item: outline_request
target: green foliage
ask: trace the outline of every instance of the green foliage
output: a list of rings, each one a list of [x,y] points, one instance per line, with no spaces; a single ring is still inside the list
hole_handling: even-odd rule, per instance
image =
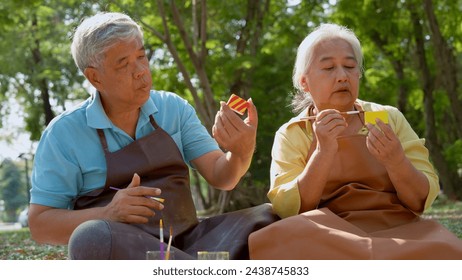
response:
[[[59,105],[52,110],[50,118],[55,114],[62,112],[65,108],[65,104],[74,99],[82,99],[87,95],[81,86],[75,89],[74,85],[83,83],[83,78],[78,72],[69,53],[70,42],[69,37],[77,19],[90,12],[91,6],[80,1],[16,1],[3,1],[0,10],[3,21],[0,44],[0,50],[3,54],[0,58],[0,67],[2,71],[0,75],[0,81],[3,88],[8,88],[8,96],[14,97],[23,108],[27,131],[31,133],[31,139],[38,140],[44,127],[47,123],[46,114],[44,107],[45,103],[49,103]],[[43,95],[47,90],[52,100],[44,99]]]
[[[458,139],[453,144],[449,145],[448,146],[445,150],[445,157],[448,162],[450,167],[458,171],[460,175],[462,172],[462,139]]]
[[[17,213],[19,209],[23,206],[27,204],[26,187],[23,173],[19,169],[12,160],[7,159],[2,162],[0,170],[0,200],[4,200],[4,207],[5,217],[0,217],[2,221],[11,222],[15,222],[17,217]]]

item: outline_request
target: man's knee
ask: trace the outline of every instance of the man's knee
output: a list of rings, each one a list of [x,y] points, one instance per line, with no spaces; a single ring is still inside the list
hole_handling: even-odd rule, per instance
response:
[[[91,260],[106,259],[110,259],[111,253],[111,232],[108,223],[103,220],[91,220],[81,224],[75,229],[70,238],[68,248],[69,259],[87,259]]]

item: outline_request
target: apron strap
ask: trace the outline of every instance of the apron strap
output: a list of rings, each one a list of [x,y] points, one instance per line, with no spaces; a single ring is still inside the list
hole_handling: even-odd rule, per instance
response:
[[[97,129],[97,132],[101,143],[105,154],[108,154],[109,152],[107,141],[103,129]],[[150,118],[150,122],[155,129],[158,129],[159,127],[154,118],[151,114],[149,117]]]
[[[109,152],[109,151],[106,138],[103,130],[101,129],[97,129],[97,132],[101,143],[105,154],[106,156]]]
[[[155,129],[158,129],[159,127],[154,118],[153,115],[151,115],[149,116],[150,120],[150,121],[152,125]]]

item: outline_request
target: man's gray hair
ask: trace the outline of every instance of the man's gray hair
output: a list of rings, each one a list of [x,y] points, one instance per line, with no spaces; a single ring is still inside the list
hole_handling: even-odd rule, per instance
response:
[[[79,26],[75,30],[71,47],[71,52],[74,60],[77,66],[83,73],[87,67],[99,67],[102,60],[103,60],[105,51],[116,43],[122,41],[126,41],[137,38],[143,41],[143,34],[140,26],[127,15],[120,13],[116,13],[102,12],[83,20]]]

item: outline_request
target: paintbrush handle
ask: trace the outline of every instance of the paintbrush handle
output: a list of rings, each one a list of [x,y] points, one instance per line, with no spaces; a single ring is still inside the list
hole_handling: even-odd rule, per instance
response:
[[[174,227],[170,226],[169,231],[169,238],[167,247],[166,256],[166,260],[169,260],[170,258],[170,254],[171,246],[173,235],[173,228]]]
[[[166,252],[166,256],[165,259],[168,260],[170,259],[170,252],[171,248],[172,236],[170,236],[169,239]]]
[[[149,198],[157,201],[162,203],[166,200],[165,199],[151,196],[146,196],[144,197]],[[110,186],[109,188],[113,190],[114,190],[118,191],[122,189]]]
[[[164,220],[160,219],[159,224],[159,229],[160,247],[160,257],[163,261],[165,259],[164,256],[164,242],[163,225],[163,221]]]
[[[340,112],[341,115],[350,115],[363,113],[365,111],[348,111],[344,112]],[[301,120],[315,120],[317,116],[308,116],[306,117],[301,117]]]

